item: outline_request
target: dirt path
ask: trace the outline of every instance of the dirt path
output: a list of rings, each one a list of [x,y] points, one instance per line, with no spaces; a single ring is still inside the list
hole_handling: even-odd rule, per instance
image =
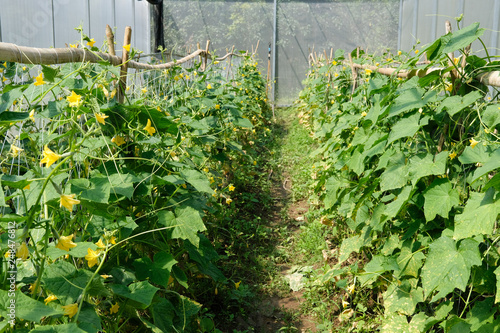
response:
[[[295,292],[290,289],[289,294],[283,297],[277,296],[264,296],[262,300],[261,309],[259,315],[256,319],[256,332],[268,333],[281,331],[288,332],[316,332],[314,319],[300,314],[301,305],[304,301],[302,291]],[[289,229],[291,233],[297,234],[300,231],[296,224],[290,223],[292,221],[305,221],[304,215],[308,210],[308,205],[306,200],[290,203],[289,191],[284,188],[287,184],[275,179],[273,182],[273,187],[272,191],[275,203],[270,218],[270,225],[274,228],[281,228],[285,226]],[[283,280],[292,267],[293,263],[284,263],[279,265],[281,275]],[[282,209],[286,209],[289,220],[283,220]]]
[[[301,306],[304,302],[303,291],[293,291],[288,286],[288,291],[277,295],[261,294],[260,304],[256,304],[257,311],[249,316],[249,324],[254,325],[253,331],[262,333],[289,332],[316,332],[314,318],[301,314]],[[305,214],[309,211],[307,200],[294,201],[292,197],[292,180],[285,165],[277,170],[272,170],[270,180],[272,184],[271,192],[273,200],[273,206],[267,219],[267,226],[272,229],[274,234],[278,235],[275,239],[275,247],[289,246],[283,234],[275,230],[286,230],[285,235],[296,238],[300,233],[300,225],[307,222]],[[277,278],[283,281],[288,281],[286,277],[294,265],[301,265],[301,258],[293,255],[285,262],[276,265],[280,274]],[[290,125],[286,119],[278,119],[279,124],[282,128],[283,142],[287,144],[288,129]]]

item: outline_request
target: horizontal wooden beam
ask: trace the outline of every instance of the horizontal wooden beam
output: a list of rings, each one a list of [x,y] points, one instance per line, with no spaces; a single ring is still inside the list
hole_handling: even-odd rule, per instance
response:
[[[353,63],[353,67],[361,70],[369,69],[375,72],[388,76],[395,76],[408,79],[415,76],[423,77],[435,71],[440,71],[445,68],[431,68],[426,70],[424,69],[402,70],[398,70],[397,68],[383,68],[365,64],[364,65]],[[475,76],[475,79],[486,85],[500,87],[500,71],[492,71],[490,72],[482,73]],[[446,73],[442,76],[449,77],[451,73]],[[350,65],[350,64],[346,62],[346,65]]]
[[[106,61],[113,65],[118,66],[121,64],[122,58],[117,56],[101,52],[94,52],[87,49],[75,48],[35,48],[15,45],[17,44],[0,42],[0,60],[5,61],[27,64],[42,64],[47,65],[68,63],[89,62],[96,63],[102,61]],[[199,49],[194,52],[178,60],[166,63],[154,65],[129,60],[127,64],[129,68],[148,70],[158,70],[170,68],[188,61],[200,55],[205,56],[209,56],[206,50]],[[214,59],[217,61],[222,61],[231,55],[240,56],[231,52],[222,57]]]

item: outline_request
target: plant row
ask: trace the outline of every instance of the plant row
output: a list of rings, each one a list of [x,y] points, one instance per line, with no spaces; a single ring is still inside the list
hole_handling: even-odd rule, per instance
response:
[[[343,232],[345,236],[336,257],[314,276],[309,286],[315,290],[333,290],[342,294],[342,306],[330,316],[358,321],[360,331],[376,330],[363,321],[367,315],[383,317],[378,328],[384,332],[495,332],[500,326],[498,287],[500,283],[497,219],[500,212],[499,106],[495,89],[484,86],[475,78],[480,74],[500,69],[500,63],[488,55],[480,57],[466,47],[479,40],[484,30],[476,23],[452,33],[448,33],[422,49],[378,56],[352,52],[354,63],[411,71],[419,68],[427,71],[427,75],[403,79],[394,76],[385,76],[369,69],[359,71],[356,80],[342,50],[338,50],[333,62],[321,63],[311,69],[297,103],[301,119],[321,145],[315,153],[323,159],[314,168],[314,200],[320,199],[319,213],[323,223]],[[424,53],[429,64],[420,65]]]
[[[199,62],[188,68],[178,66],[162,71],[144,72],[127,86],[125,103],[119,104],[116,99],[117,80],[121,70],[104,62],[97,64],[83,63],[41,67],[1,62],[2,93],[0,103],[1,169],[0,216],[2,264],[0,268],[0,317],[0,332],[15,328],[17,332],[122,332],[150,330],[156,332],[191,331],[216,332],[211,316],[198,301],[200,280],[209,281],[210,290],[202,291],[217,295],[219,289],[238,290],[239,284],[225,276],[216,264],[219,255],[206,235],[206,229],[217,228],[218,218],[233,208],[240,198],[233,170],[255,168],[255,156],[251,154],[253,144],[266,134],[267,112],[265,86],[254,59],[242,56],[240,65],[234,67],[232,76],[228,75],[226,67],[212,63],[202,72]],[[93,49],[92,40],[84,36],[88,48]]]

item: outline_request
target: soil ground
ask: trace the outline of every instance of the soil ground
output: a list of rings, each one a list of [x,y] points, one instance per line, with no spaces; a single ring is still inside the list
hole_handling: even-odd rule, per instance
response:
[[[301,306],[304,302],[303,292],[290,290],[282,295],[259,294],[260,303],[255,306],[257,310],[247,318],[247,325],[252,327],[252,331],[262,333],[289,332],[316,332],[316,322],[314,317],[305,315],[301,311]],[[294,201],[292,197],[292,180],[285,165],[279,170],[272,170],[269,179],[271,183],[271,193],[273,201],[273,206],[267,218],[267,226],[274,230],[286,228],[288,236],[299,237],[300,231],[299,225],[307,222],[305,214],[310,210],[306,199]],[[284,278],[293,265],[300,264],[300,258],[294,257],[287,262],[278,264],[281,279],[287,280]],[[290,119],[285,119],[278,117],[278,123],[285,138],[281,138],[286,144]],[[275,247],[283,246],[285,240],[278,237]]]

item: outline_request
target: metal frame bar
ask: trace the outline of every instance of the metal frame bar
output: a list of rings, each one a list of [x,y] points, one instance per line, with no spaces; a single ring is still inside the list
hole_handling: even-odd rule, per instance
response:
[[[401,50],[402,30],[402,19],[403,13],[404,1],[402,0],[400,0],[399,16],[398,35],[398,39],[397,46],[398,50]]]
[[[413,37],[417,39],[418,40],[417,34],[418,30],[418,16],[419,0],[414,0],[414,13],[413,20],[412,33]]]
[[[112,28],[115,29],[117,25],[116,24],[116,0],[112,0],[112,5],[113,9],[112,10],[113,26]]]
[[[274,0],[274,5],[273,12],[274,10],[273,31],[273,35],[272,54],[273,52],[272,59],[272,67],[271,71],[272,71],[271,77],[272,83],[272,90],[271,97],[273,104],[273,109],[274,111],[274,107],[276,95],[275,89],[276,85],[275,83],[276,79],[276,64],[277,56],[276,52],[277,48],[276,49],[277,39],[277,0]]]
[[[498,46],[498,42],[500,23],[500,18],[499,20],[500,12],[500,0],[496,0],[494,1],[493,14],[493,22],[492,27],[491,38],[490,42],[493,53],[496,55],[498,54],[497,48]]]
[[[55,19],[54,4],[54,0],[51,0],[51,2],[52,26],[53,31],[52,32],[52,43],[53,47],[56,47],[56,34]]]
[[[91,7],[90,0],[87,0],[87,7],[88,25],[88,35],[91,36],[92,36],[92,30],[91,32],[92,27],[91,20]]]
[[[438,0],[434,0],[434,13],[432,23],[432,28],[433,38],[434,40],[437,39],[437,22],[438,4]]]

